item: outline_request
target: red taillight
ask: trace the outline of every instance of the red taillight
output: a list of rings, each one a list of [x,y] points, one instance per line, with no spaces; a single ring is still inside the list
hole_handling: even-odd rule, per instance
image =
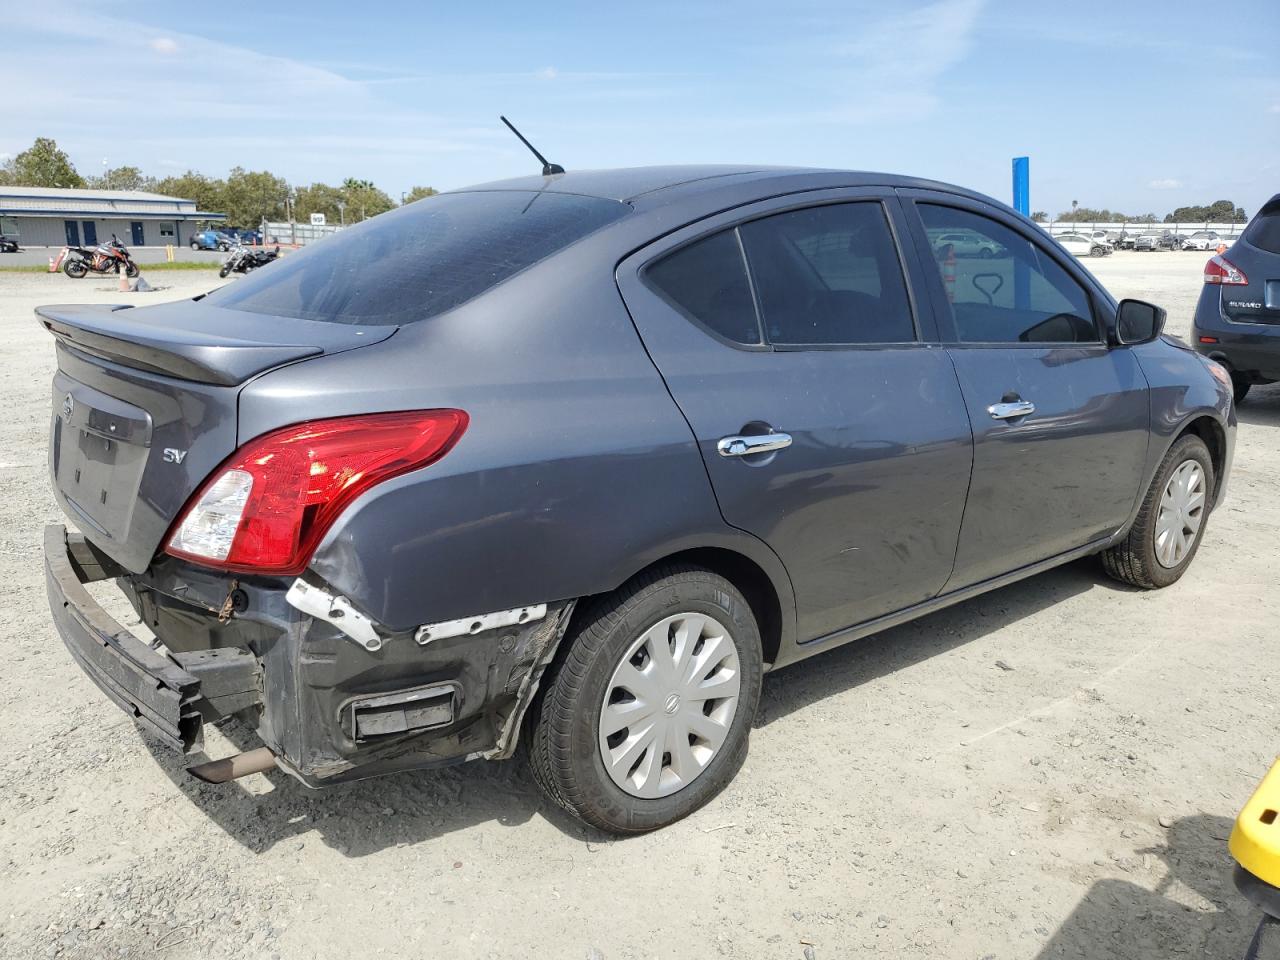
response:
[[[1249,281],[1243,272],[1223,256],[1219,254],[1212,257],[1205,265],[1203,279],[1205,284],[1236,285],[1247,285]]]
[[[1201,344],[1215,344],[1219,343],[1218,338],[1211,336],[1203,336],[1203,335],[1198,338]]]
[[[312,552],[342,510],[373,485],[430,464],[446,454],[466,429],[469,416],[461,410],[445,409],[355,416],[307,422],[267,433],[246,443],[212,475],[187,505],[166,542],[166,553],[218,568],[251,573],[295,575],[304,569]]]

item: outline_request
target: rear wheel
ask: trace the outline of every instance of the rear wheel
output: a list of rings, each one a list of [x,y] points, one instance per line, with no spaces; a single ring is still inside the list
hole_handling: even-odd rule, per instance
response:
[[[757,706],[763,669],[759,631],[747,601],[728,581],[703,568],[675,564],[644,574],[582,612],[557,666],[548,678],[530,741],[530,762],[536,780],[550,799],[589,824],[616,834],[640,833],[666,826],[703,806],[732,779],[745,757],[749,731]]]
[[[1249,392],[1252,385],[1251,381],[1238,372],[1232,371],[1231,376],[1233,391],[1233,401],[1238,405],[1243,402]]]
[[[194,240],[190,242],[190,249],[195,250],[200,250],[200,245]]]
[[[76,260],[67,260],[63,267],[63,271],[67,276],[77,279],[83,278],[87,274],[88,270],[86,266],[82,261]]]
[[[1150,589],[1168,586],[1180,579],[1194,557],[1202,538],[1216,484],[1212,462],[1206,445],[1198,436],[1188,435],[1179,439],[1169,451],[1145,496],[1138,516],[1125,539],[1102,554],[1103,567],[1112,577],[1135,586]]]

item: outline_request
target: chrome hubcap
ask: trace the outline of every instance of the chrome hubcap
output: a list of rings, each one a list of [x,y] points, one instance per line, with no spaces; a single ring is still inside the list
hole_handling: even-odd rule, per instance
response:
[[[631,645],[610,678],[600,713],[598,736],[603,763],[614,783],[631,796],[649,799],[671,795],[686,786],[708,766],[725,741],[738,704],[741,680],[738,653],[727,629],[711,617],[693,613],[682,613],[667,617],[648,629]]]
[[[1196,460],[1186,460],[1173,472],[1161,497],[1155,530],[1154,544],[1156,558],[1161,565],[1167,568],[1177,567],[1190,551],[1203,521],[1206,498],[1206,487],[1204,471]]]

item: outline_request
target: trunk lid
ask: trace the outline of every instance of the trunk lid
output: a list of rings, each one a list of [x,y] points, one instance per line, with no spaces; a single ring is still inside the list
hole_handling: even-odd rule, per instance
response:
[[[129,571],[146,570],[170,526],[197,487],[237,448],[237,401],[242,384],[269,369],[386,340],[397,330],[395,326],[363,327],[241,313],[192,300],[143,308],[80,305],[41,307],[36,312],[41,322],[56,338],[57,368],[52,387],[50,469],[56,499],[84,535]]]

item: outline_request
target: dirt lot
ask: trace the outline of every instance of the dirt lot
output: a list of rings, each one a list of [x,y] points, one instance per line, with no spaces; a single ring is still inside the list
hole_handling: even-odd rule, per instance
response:
[[[72,300],[118,301],[108,282],[0,273],[0,490],[0,576],[8,589],[0,620],[6,658],[0,672],[0,957],[331,958],[341,957],[798,958],[808,957],[1095,958],[1242,957],[1255,917],[1232,889],[1225,840],[1232,817],[1276,753],[1274,627],[1280,603],[1273,549],[1280,522],[1280,388],[1256,390],[1243,409],[1229,500],[1212,518],[1198,559],[1183,582],[1161,593],[1134,593],[1104,579],[1092,562],[1076,563],[770,676],[746,766],[728,792],[697,815],[661,833],[615,843],[585,830],[539,799],[524,763],[474,764],[310,793],[285,775],[255,776],[223,789],[198,785],[88,683],[63,649],[48,621],[39,547],[42,524],[60,517],[47,490],[45,452],[53,346],[31,318],[35,304]],[[1116,294],[1149,297],[1169,307],[1171,332],[1187,335],[1203,254],[1120,254],[1090,265]],[[216,282],[211,275],[157,274],[161,297],[190,295]]]

